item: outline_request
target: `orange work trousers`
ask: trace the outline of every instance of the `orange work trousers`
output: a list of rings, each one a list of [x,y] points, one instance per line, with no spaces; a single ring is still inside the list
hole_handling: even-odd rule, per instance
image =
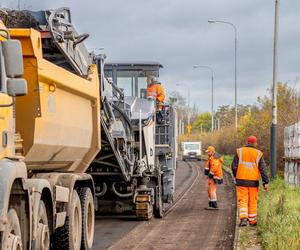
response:
[[[208,181],[208,193],[209,201],[217,201],[217,186],[212,178],[209,178]]]
[[[240,219],[248,219],[250,225],[251,224],[255,224],[257,221],[257,212],[258,192],[258,187],[250,187],[236,186],[237,200],[238,201],[239,215]]]

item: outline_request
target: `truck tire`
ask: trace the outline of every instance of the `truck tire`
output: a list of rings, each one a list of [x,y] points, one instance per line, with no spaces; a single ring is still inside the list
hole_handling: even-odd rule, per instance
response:
[[[37,249],[49,250],[50,248],[50,236],[48,220],[46,207],[44,202],[41,199],[39,206],[38,217],[37,240],[36,245]]]
[[[7,214],[7,217],[8,223],[3,233],[1,243],[2,241],[1,248],[2,249],[23,250],[22,244],[22,240],[20,223],[17,212],[14,208],[10,208]]]
[[[82,213],[82,232],[81,249],[84,250],[91,250],[92,248],[94,236],[94,222],[95,224],[94,202],[93,195],[90,188],[83,188],[78,191],[81,203]]]
[[[81,243],[82,225],[82,211],[81,206],[80,199],[76,190],[74,190],[72,196],[71,203],[69,209],[69,229],[68,227],[69,235],[69,243],[70,249],[75,250],[80,250]]]
[[[55,234],[53,238],[53,248],[59,250],[80,250],[81,245],[82,223],[82,215],[80,199],[76,190],[74,190],[72,194],[72,197],[69,206],[68,216],[66,219],[65,225],[55,230]]]

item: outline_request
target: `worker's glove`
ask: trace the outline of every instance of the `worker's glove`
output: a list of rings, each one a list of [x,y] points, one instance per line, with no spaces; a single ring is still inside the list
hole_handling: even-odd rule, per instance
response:
[[[210,172],[209,172],[208,176],[209,178],[213,178],[214,176],[214,174]]]
[[[209,169],[205,168],[204,170],[204,174],[208,176],[209,174]]]
[[[269,190],[269,185],[270,184],[267,183],[263,184],[263,187],[266,192],[270,191]]]
[[[217,184],[223,184],[223,179],[214,179],[214,183]]]

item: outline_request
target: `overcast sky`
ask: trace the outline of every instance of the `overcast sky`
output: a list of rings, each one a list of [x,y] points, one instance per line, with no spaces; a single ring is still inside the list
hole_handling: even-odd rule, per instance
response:
[[[21,6],[35,10],[65,6],[70,7],[72,12],[72,20],[79,32],[87,32],[91,35],[87,43],[88,48],[104,47],[109,60],[150,60],[162,62],[164,68],[161,73],[161,80],[165,84],[167,91],[178,90],[186,96],[186,88],[176,86],[176,83],[184,83],[189,85],[191,89],[191,102],[199,107],[203,111],[210,109],[211,84],[209,71],[191,68],[195,64],[208,65],[214,68],[215,74],[215,105],[234,105],[234,35],[233,30],[230,26],[219,24],[208,24],[207,19],[214,19],[232,22],[238,27],[238,103],[247,104],[254,104],[257,96],[265,95],[272,82],[272,60],[274,9],[274,0],[145,0],[87,0],[83,1],[75,0],[62,1],[56,0],[20,0]],[[279,80],[293,86],[300,75],[300,0],[295,0],[281,1],[280,20]],[[1,0],[1,6],[16,8],[18,0]],[[300,81],[296,86],[300,90]]]

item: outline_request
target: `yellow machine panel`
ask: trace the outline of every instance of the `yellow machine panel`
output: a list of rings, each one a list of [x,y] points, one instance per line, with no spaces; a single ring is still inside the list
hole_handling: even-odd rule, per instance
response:
[[[13,127],[14,129],[13,111],[13,107],[0,107],[0,131],[2,132],[0,136],[0,159],[2,159],[5,157],[12,157],[14,154],[14,132]],[[5,94],[0,93],[0,105],[6,105],[11,103],[13,99]]]
[[[12,38],[21,40],[24,58],[24,68],[25,72],[24,77],[28,83],[28,95],[23,97],[17,98],[16,105],[16,132],[20,134],[23,140],[23,153],[27,165],[30,170],[55,170],[80,172],[84,172],[100,149],[100,136],[99,83],[96,65],[91,66],[91,73],[88,80],[68,71],[44,59],[43,58],[40,32],[32,29],[10,29]]]
[[[13,106],[9,106],[11,107],[0,107],[0,130],[2,134],[0,136],[0,159],[2,159],[5,157],[10,157],[14,156],[14,127],[13,110]],[[10,97],[5,93],[0,93],[0,105],[7,105],[12,103],[12,97]],[[6,30],[6,28],[2,21],[0,19],[0,29],[2,29]],[[4,40],[5,38],[1,36],[0,37],[0,41]]]

